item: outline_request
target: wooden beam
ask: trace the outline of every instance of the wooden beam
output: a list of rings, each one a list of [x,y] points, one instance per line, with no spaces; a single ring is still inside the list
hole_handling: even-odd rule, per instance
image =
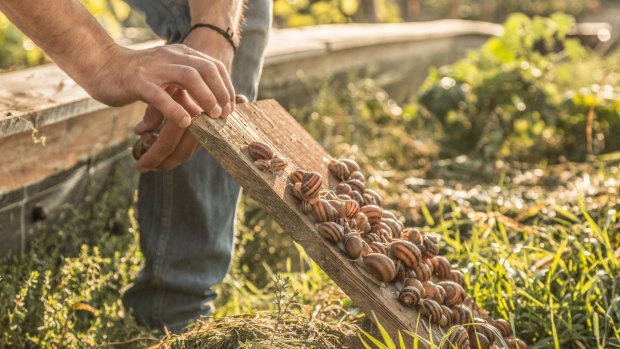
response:
[[[371,314],[375,314],[377,319],[394,337],[404,329],[414,331],[424,338],[429,338],[429,330],[433,330],[433,339],[442,338],[441,331],[437,326],[430,327],[426,320],[422,319],[415,310],[406,307],[397,300],[398,292],[393,285],[378,285],[365,277],[357,268],[337,247],[320,237],[315,231],[315,223],[298,209],[298,202],[286,188],[288,174],[298,168],[317,171],[327,180],[324,186],[333,189],[339,181],[328,173],[326,163],[331,157],[275,100],[267,100],[256,103],[239,105],[238,110],[226,119],[195,118],[190,129],[202,145],[240,184],[249,195],[259,202],[262,206],[296,242],[303,246],[310,257],[342,288],[345,293],[372,318]],[[276,175],[258,170],[247,153],[246,145],[254,141],[260,141],[271,146],[275,154],[288,158],[291,164],[282,174]]]

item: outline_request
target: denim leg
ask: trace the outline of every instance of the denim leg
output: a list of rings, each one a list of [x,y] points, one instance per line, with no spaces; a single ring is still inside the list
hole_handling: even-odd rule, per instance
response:
[[[190,160],[170,171],[145,173],[140,176],[139,189],[138,216],[140,227],[140,246],[145,259],[145,265],[134,282],[123,294],[123,304],[129,308],[140,323],[152,327],[166,327],[177,332],[194,319],[210,314],[208,302],[217,296],[211,288],[225,277],[232,258],[235,213],[241,188],[205,150],[199,149]],[[263,59],[263,54],[271,21],[271,0],[248,0],[242,40],[234,59],[232,75],[233,83],[238,94],[244,94],[251,101],[255,100]],[[167,33],[171,39],[184,37],[189,27],[184,21],[171,22],[159,13],[158,19],[148,23],[161,25],[167,28],[153,28],[157,33]],[[185,13],[187,1],[178,3],[181,9],[167,11]],[[159,0],[168,4],[172,0]],[[133,0],[134,5],[142,0]],[[150,0],[149,4],[159,2]],[[153,4],[153,9],[160,8]],[[150,13],[144,9],[148,17]]]

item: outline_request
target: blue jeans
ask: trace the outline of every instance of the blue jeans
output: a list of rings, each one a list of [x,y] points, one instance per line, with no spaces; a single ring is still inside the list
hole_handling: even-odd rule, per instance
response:
[[[160,328],[165,326],[174,331],[178,331],[197,318],[208,315],[211,309],[209,302],[217,296],[211,287],[221,282],[227,273],[232,255],[235,224],[235,214],[241,188],[207,152],[200,148],[189,161],[170,171],[145,173],[140,176],[139,187],[138,216],[140,227],[140,246],[145,259],[145,265],[134,282],[123,294],[123,303],[143,325]],[[251,101],[255,100],[263,61],[263,53],[271,23],[271,12],[272,0],[248,0],[241,43],[233,61],[232,78],[236,93],[245,95]],[[127,0],[135,7],[145,12],[148,23],[156,33],[172,43],[181,41],[190,29],[189,10],[187,0]]]

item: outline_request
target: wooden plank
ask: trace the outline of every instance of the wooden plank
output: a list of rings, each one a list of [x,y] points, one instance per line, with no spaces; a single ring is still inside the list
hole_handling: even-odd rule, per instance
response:
[[[339,181],[328,173],[326,163],[331,157],[274,99],[255,103],[240,105],[232,115],[225,119],[195,118],[190,129],[206,150],[237,180],[247,193],[260,203],[263,207],[297,243],[304,247],[309,256],[346,292],[348,296],[370,316],[373,312],[381,324],[395,337],[398,330],[409,329],[428,339],[429,324],[420,317],[417,328],[418,314],[415,310],[403,306],[397,299],[398,292],[394,286],[377,285],[365,277],[349,259],[336,247],[319,236],[315,231],[314,222],[299,210],[297,201],[286,188],[288,174],[298,168],[317,171],[327,178],[332,190]],[[290,159],[290,164],[284,173],[276,175],[258,170],[250,159],[245,148],[252,141],[259,141],[270,145],[277,155]],[[433,325],[433,338],[441,338],[440,329]]]

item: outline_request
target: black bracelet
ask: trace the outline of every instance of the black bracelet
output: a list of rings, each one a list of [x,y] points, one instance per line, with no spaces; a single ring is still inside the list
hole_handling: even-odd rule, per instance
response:
[[[198,23],[193,25],[188,33],[188,36],[191,31],[192,31],[197,28],[208,28],[215,31],[224,37],[230,44],[235,52],[236,52],[237,47],[235,43],[233,38],[234,34],[229,27],[225,30],[222,29],[214,25],[213,25],[206,23]]]

